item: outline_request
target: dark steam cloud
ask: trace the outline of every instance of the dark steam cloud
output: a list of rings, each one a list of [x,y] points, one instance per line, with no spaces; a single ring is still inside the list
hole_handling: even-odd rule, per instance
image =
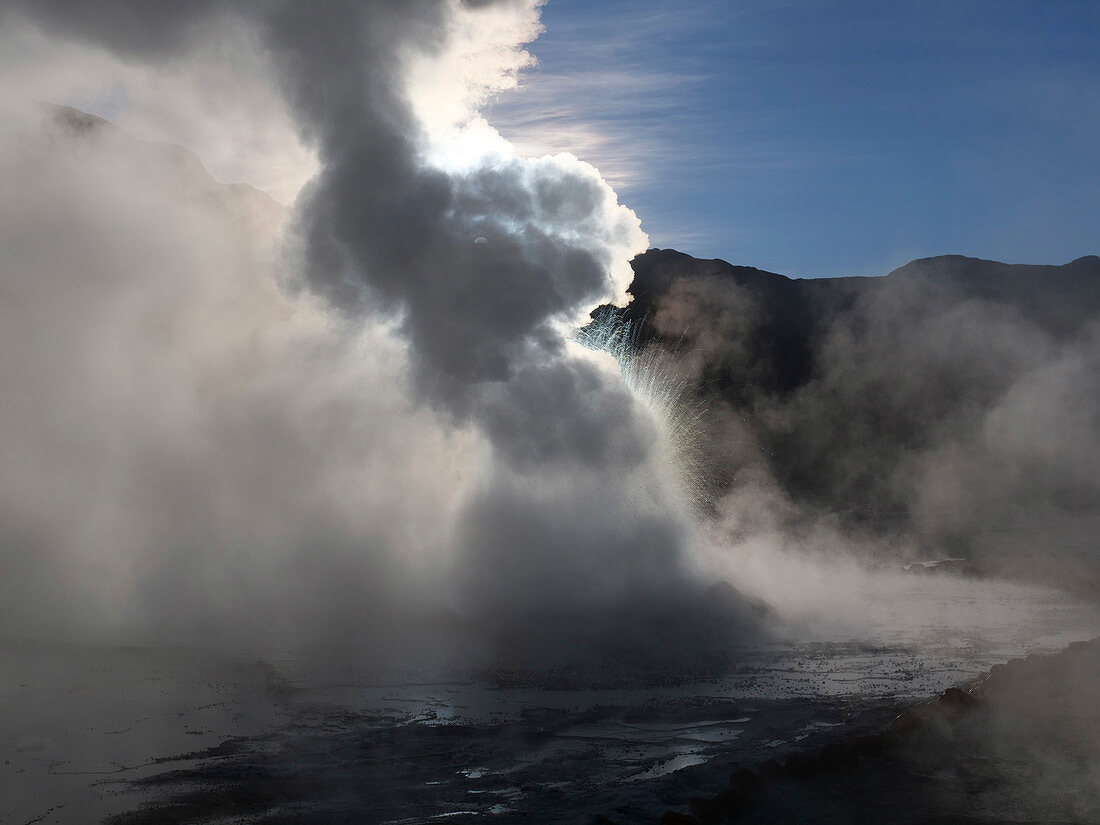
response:
[[[686,556],[694,537],[669,456],[665,423],[626,386],[613,359],[568,342],[573,324],[595,304],[622,295],[629,257],[645,245],[637,221],[592,168],[568,156],[521,160],[477,115],[477,104],[508,86],[530,58],[519,47],[538,34],[538,1],[219,2],[196,3],[3,3],[2,26],[85,50],[90,65],[104,52],[163,77],[187,77],[194,61],[244,61],[266,77],[320,168],[288,213],[253,189],[218,185],[184,149],[141,142],[71,110],[30,113],[16,106],[4,135],[4,279],[7,310],[19,316],[4,328],[4,417],[5,440],[17,446],[4,474],[6,613],[27,625],[237,638],[354,635],[358,646],[429,618],[509,630],[524,644],[523,627],[581,627],[597,647],[631,629],[644,642],[649,613],[666,629],[670,606],[698,591]]]

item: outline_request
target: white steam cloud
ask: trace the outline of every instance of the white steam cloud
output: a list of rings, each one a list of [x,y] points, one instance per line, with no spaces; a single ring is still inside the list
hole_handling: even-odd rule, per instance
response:
[[[478,106],[511,87],[532,59],[522,47],[540,32],[538,0],[201,3],[80,2],[0,3],[0,42],[25,44],[7,81],[0,158],[5,186],[0,198],[1,426],[7,453],[0,471],[0,610],[7,627],[27,633],[106,632],[181,639],[332,641],[367,647],[427,620],[442,619],[523,644],[578,632],[602,648],[631,636],[642,642],[698,590],[690,559],[692,529],[669,457],[667,424],[625,384],[615,360],[570,342],[572,327],[591,307],[622,295],[647,237],[594,168],[570,156],[521,159],[478,114]],[[93,106],[142,137],[193,142],[221,179],[247,178],[272,188],[289,209],[249,186],[217,184],[188,150],[134,139],[122,130],[70,110],[27,105],[26,98]]]

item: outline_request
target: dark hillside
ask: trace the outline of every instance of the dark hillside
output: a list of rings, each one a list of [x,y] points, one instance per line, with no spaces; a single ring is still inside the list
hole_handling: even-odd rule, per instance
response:
[[[1065,555],[1092,560],[1097,555],[1093,528],[1100,513],[1100,258],[1090,255],[1061,266],[1014,265],[952,255],[916,260],[880,278],[798,279],[718,260],[699,260],[673,250],[652,249],[634,260],[633,300],[626,308],[601,307],[636,326],[639,344],[667,350],[678,374],[704,409],[702,442],[709,459],[709,497],[713,510],[729,512],[727,497],[751,495],[759,508],[761,489],[779,521],[807,523],[825,515],[862,534],[898,537],[924,554],[996,557],[996,564],[1012,566],[1023,556]]]

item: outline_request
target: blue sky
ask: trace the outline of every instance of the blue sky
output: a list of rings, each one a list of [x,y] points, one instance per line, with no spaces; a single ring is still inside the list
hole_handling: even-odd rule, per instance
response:
[[[798,276],[882,274],[914,258],[952,252],[1023,263],[1062,263],[1085,254],[1100,254],[1100,3],[1093,0],[949,2],[808,2],[804,0],[550,0],[542,15],[548,31],[531,47],[541,64],[526,76],[523,89],[495,103],[488,118],[524,149],[571,151],[598,166],[642,219],[652,244]]]

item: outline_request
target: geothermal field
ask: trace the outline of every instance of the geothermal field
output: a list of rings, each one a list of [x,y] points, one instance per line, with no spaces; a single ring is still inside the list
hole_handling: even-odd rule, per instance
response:
[[[750,89],[795,83],[783,72],[812,64],[884,118],[857,130],[870,139],[920,94],[873,104],[874,79],[901,67],[935,86],[937,60],[964,59],[937,38],[981,29],[957,9],[907,11],[920,26],[886,51],[860,40],[900,21],[848,0],[823,17],[799,4],[593,4],[570,0],[288,0],[139,3],[0,0],[0,825],[43,823],[501,823],[1100,823],[1100,262],[1094,242],[1096,154],[1084,105],[1053,106],[1031,122],[1065,127],[1051,157],[1015,144],[947,177],[940,235],[919,199],[928,180],[916,131],[885,140],[815,213],[823,228],[890,164],[918,169],[903,197],[915,234],[890,235],[862,205],[864,253],[836,228],[816,230],[793,183],[856,156],[774,142],[764,154],[694,96],[727,73],[692,61],[729,53]],[[1095,53],[1077,42],[1100,22],[1071,8],[1014,10],[972,51],[993,62],[1041,29],[1061,64],[989,105],[1027,109],[1038,89],[1100,89]],[[858,276],[796,277],[661,247],[624,193],[653,208],[662,241],[711,250],[715,190],[701,190],[703,177],[743,185],[721,233],[780,264],[800,245]],[[1045,163],[1082,164],[1009,210],[1029,227],[973,228],[972,188],[995,200]],[[803,229],[766,247],[776,203]],[[700,178],[658,185],[676,150]],[[736,50],[707,40],[708,28],[745,32]],[[816,92],[796,106],[760,109],[822,116]],[[665,65],[685,31],[697,46]],[[821,51],[804,37],[846,31]],[[622,57],[646,42],[649,66]]]
[[[270,662],[241,662],[192,649],[10,642],[2,648],[5,702],[21,711],[4,721],[6,822],[438,822],[658,822],[668,809],[688,814],[724,791],[733,772],[818,755],[823,748],[889,736],[896,717],[950,687],[971,685],[978,675],[1020,654],[1054,652],[1095,632],[1100,610],[1046,589],[1009,584],[896,577],[888,599],[869,591],[860,635],[841,627],[730,647],[728,661],[689,669],[648,669],[629,666],[483,669],[410,664],[389,671],[273,656]],[[1074,654],[1084,662],[1068,679],[1052,661],[1031,659],[1038,683],[1001,713],[992,699],[963,720],[933,718],[927,729],[888,748],[873,746],[846,765],[777,778],[746,806],[745,821],[870,822],[880,817],[897,822],[1095,821],[1098,803],[1094,694],[1100,656],[1095,644]],[[740,802],[735,804],[706,822],[738,817]]]

